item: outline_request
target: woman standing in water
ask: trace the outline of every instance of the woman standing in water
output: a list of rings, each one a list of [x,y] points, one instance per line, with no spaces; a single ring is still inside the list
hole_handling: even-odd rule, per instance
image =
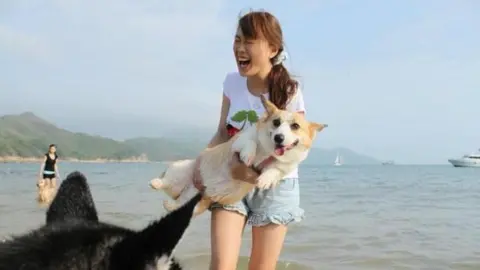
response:
[[[56,152],[56,148],[55,144],[51,144],[47,153],[45,154],[44,159],[41,165],[40,172],[40,179],[43,179],[47,185],[51,188],[55,188],[56,186],[56,177],[60,175],[59,174],[57,162],[58,160],[58,156]]]
[[[238,26],[233,43],[233,51],[238,70],[227,75],[223,83],[223,98],[217,132],[210,142],[209,148],[226,141],[246,125],[253,125],[264,112],[260,96],[268,97],[276,106],[282,109],[294,112],[305,113],[305,107],[302,92],[296,80],[292,78],[283,63],[287,56],[284,50],[283,34],[279,21],[270,13],[262,11],[248,13],[239,19]],[[289,224],[301,221],[304,216],[304,211],[300,206],[300,196],[298,178],[298,169],[294,169],[277,187],[260,191],[257,187],[242,200],[232,205],[224,205],[214,204],[211,208],[211,270],[236,270],[244,228],[246,224],[252,225],[252,245],[250,253],[249,270],[274,270],[281,252]],[[201,177],[197,172],[194,177],[195,186],[201,190],[203,186]]]

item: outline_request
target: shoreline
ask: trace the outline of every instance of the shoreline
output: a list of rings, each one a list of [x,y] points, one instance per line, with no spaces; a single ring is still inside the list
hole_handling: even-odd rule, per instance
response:
[[[133,157],[126,159],[104,159],[106,158],[88,159],[68,158],[63,158],[59,157],[59,162],[86,163],[151,163],[164,162],[162,161],[151,161],[144,157]],[[0,163],[39,163],[43,162],[43,158],[33,157],[28,157],[8,156],[0,157]]]

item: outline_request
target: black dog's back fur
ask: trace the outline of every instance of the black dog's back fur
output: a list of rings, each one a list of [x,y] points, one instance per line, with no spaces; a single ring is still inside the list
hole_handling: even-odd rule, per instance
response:
[[[80,172],[74,172],[63,181],[47,212],[45,225],[31,232],[0,244],[0,270],[31,269],[129,269],[159,269],[182,270],[181,266],[172,258],[171,254],[183,235],[190,222],[194,207],[201,198],[199,194],[183,206],[138,232],[132,230],[98,221],[97,213],[86,178]],[[170,262],[171,257],[171,266],[166,267]]]

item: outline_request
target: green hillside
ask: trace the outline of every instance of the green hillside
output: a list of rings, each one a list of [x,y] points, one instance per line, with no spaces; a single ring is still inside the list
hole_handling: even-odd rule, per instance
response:
[[[180,147],[171,141],[160,139],[139,138],[122,142],[99,136],[94,136],[82,133],[74,133],[58,127],[38,117],[32,113],[24,113],[19,115],[8,115],[0,117],[0,156],[39,157],[45,153],[49,144],[54,143],[57,145],[59,157],[65,158],[71,158],[84,160],[101,159],[108,159],[117,160],[137,158],[145,154],[149,160],[156,161],[168,160],[172,158],[183,158],[196,155],[198,151],[186,149],[184,146]]]
[[[72,132],[58,127],[38,117],[32,113],[25,113],[18,115],[8,115],[0,117],[0,157],[40,158],[46,151],[49,144],[53,143],[57,145],[58,154],[63,160],[68,159],[93,160],[99,159],[118,160],[126,160],[146,158],[151,161],[164,161],[195,157],[206,146],[208,138],[198,138],[202,136],[195,136],[196,140],[189,138],[180,139],[162,138],[135,138],[124,141],[119,141],[104,137]],[[341,156],[346,165],[373,164],[381,164],[376,159],[355,152],[346,148],[326,149],[313,148],[310,152],[309,157],[302,164],[311,166],[324,165],[332,165],[338,152]],[[188,130],[184,134],[189,134]],[[196,134],[192,130],[191,134]]]

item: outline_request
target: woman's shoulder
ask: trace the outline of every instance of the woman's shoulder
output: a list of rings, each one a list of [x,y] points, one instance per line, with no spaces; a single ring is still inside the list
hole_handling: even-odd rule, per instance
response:
[[[241,76],[239,72],[235,71],[231,72],[226,73],[224,80],[224,84],[227,83],[237,83],[241,81],[243,81],[246,79],[242,76]]]
[[[230,72],[228,73],[227,73],[224,79],[223,86],[223,91],[226,96],[231,99],[232,95],[239,92],[239,90],[243,89],[246,85],[245,81],[246,79],[237,72]]]
[[[305,112],[305,106],[303,94],[300,85],[298,85],[296,89],[294,94],[291,96],[289,101],[287,104],[287,110],[292,111],[297,111]]]

